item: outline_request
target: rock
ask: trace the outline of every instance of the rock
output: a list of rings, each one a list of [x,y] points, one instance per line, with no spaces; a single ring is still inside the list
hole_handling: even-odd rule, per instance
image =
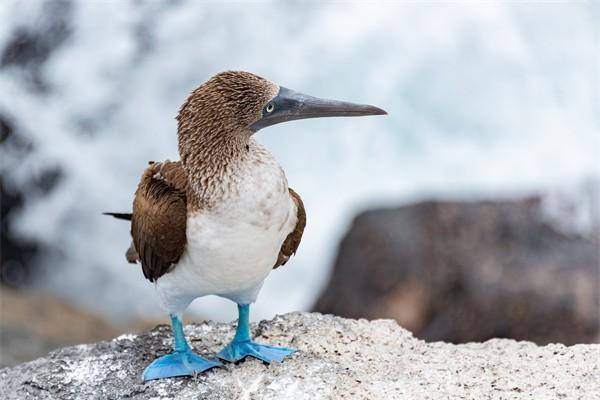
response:
[[[45,357],[15,367],[0,369],[0,398],[5,399],[167,399],[321,399],[356,398],[379,399],[445,399],[449,398],[526,399],[591,399],[600,392],[600,373],[597,363],[600,345],[580,345],[569,347],[557,344],[539,347],[532,343],[501,339],[463,345],[419,341],[391,320],[353,320],[320,314],[292,313],[262,322],[254,329],[257,340],[279,345],[293,346],[299,350],[282,364],[267,365],[252,359],[193,377],[183,377],[143,383],[140,378],[143,368],[156,357],[169,352],[171,343],[170,329],[164,325],[142,335],[123,335],[111,341],[65,348],[51,353]],[[186,326],[186,332],[194,348],[202,355],[210,357],[234,335],[234,325],[206,322]]]
[[[520,201],[484,202],[425,202],[393,209],[368,211],[358,216],[341,244],[330,282],[314,307],[315,311],[354,318],[393,318],[421,338],[431,341],[442,340],[457,343],[486,340],[493,337],[505,337],[533,341],[539,344],[558,342],[569,344],[599,341],[599,303],[600,255],[597,241],[572,234],[563,234],[546,222],[537,198]]]
[[[0,354],[0,367],[8,366],[37,358],[57,348],[75,344],[92,342],[110,339],[124,332],[140,332],[145,331],[156,325],[157,320],[147,319],[131,319],[125,324],[118,324],[107,320],[94,312],[70,303],[56,295],[49,293],[42,293],[31,290],[16,290],[0,284]]]
[[[119,334],[122,330],[94,313],[79,308],[51,294],[32,293],[28,291],[21,291],[12,289],[5,286],[0,286],[0,314],[2,318],[0,322],[0,366],[6,366],[36,358],[56,348],[79,343],[109,339]]]

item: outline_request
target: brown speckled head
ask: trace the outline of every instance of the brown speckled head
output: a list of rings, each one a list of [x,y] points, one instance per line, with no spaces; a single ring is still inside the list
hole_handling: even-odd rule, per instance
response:
[[[244,133],[251,134],[250,125],[260,119],[263,106],[272,98],[276,96],[279,90],[279,86],[251,73],[240,71],[226,71],[216,75],[194,90],[183,105],[177,118],[179,125],[179,135],[187,135],[191,129],[196,133],[211,135],[216,133],[223,134],[233,133],[238,134]]]
[[[250,137],[254,132],[250,127],[252,123],[260,119],[263,106],[272,98],[276,96],[279,90],[277,85],[251,73],[240,71],[225,71],[214,76],[194,90],[182,106],[177,117],[178,125],[179,152],[182,160],[187,169],[197,169],[202,164],[212,163],[225,164],[229,158],[234,157],[245,147]]]

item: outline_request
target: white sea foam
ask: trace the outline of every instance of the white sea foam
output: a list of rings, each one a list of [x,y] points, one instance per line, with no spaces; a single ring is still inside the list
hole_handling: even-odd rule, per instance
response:
[[[598,166],[600,132],[598,43],[600,20],[597,4],[588,3],[529,5],[492,3],[459,5],[405,3],[378,5],[263,2],[258,4],[179,2],[85,2],[73,4],[72,37],[50,57],[42,72],[51,89],[45,96],[29,90],[14,69],[0,70],[0,110],[16,120],[20,132],[35,144],[32,156],[20,161],[10,178],[22,181],[49,165],[60,165],[65,177],[51,195],[32,202],[18,218],[19,233],[51,244],[60,254],[40,260],[50,273],[43,284],[67,296],[115,317],[161,314],[152,286],[143,279],[139,268],[127,265],[123,255],[129,241],[127,224],[101,216],[102,211],[128,211],[141,172],[148,160],[177,159],[174,115],[191,89],[221,69],[246,69],[294,89],[320,96],[374,104],[388,110],[388,117],[302,121],[263,130],[257,139],[270,148],[284,166],[291,186],[302,195],[308,212],[308,224],[298,256],[270,276],[253,311],[254,319],[310,306],[326,280],[337,243],[355,212],[371,205],[390,205],[429,196],[472,198],[546,191],[600,177]],[[16,26],[34,27],[42,16],[40,3],[13,0],[0,3],[0,43],[5,43]],[[233,318],[236,307],[218,299],[202,299],[191,306],[197,313],[217,319]],[[3,153],[2,167],[11,162],[10,154]]]

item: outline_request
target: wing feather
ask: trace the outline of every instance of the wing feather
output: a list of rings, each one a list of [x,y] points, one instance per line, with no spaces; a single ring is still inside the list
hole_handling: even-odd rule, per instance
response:
[[[291,256],[295,254],[300,244],[306,223],[306,212],[302,201],[299,195],[293,189],[289,188],[289,193],[297,207],[297,221],[295,229],[287,236],[281,248],[276,262],[273,269],[275,269],[282,265],[285,265]]]
[[[166,162],[153,163],[146,168],[136,191],[134,200],[131,230],[134,248],[141,263],[144,275],[149,281],[153,282],[169,271],[173,265],[178,262],[184,250],[186,242],[187,198],[187,178],[181,162]]]

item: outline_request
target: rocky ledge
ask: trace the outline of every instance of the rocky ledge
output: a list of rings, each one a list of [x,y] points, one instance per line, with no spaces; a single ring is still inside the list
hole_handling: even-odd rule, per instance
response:
[[[566,346],[553,344],[541,347],[529,342],[500,339],[457,345],[439,342],[429,343],[419,340],[390,320],[354,320],[313,313],[292,313],[255,325],[253,331],[258,341],[294,347],[300,350],[282,364],[266,365],[254,359],[210,371],[195,377],[184,377],[143,383],[140,377],[145,366],[156,357],[170,351],[170,327],[162,325],[143,335],[123,335],[111,341],[63,348],[31,362],[0,370],[0,399],[168,399],[326,399],[349,398],[384,399],[596,399],[600,391],[599,344]],[[194,348],[204,356],[210,357],[232,337],[235,326],[228,324],[208,322],[186,326],[186,331]]]

